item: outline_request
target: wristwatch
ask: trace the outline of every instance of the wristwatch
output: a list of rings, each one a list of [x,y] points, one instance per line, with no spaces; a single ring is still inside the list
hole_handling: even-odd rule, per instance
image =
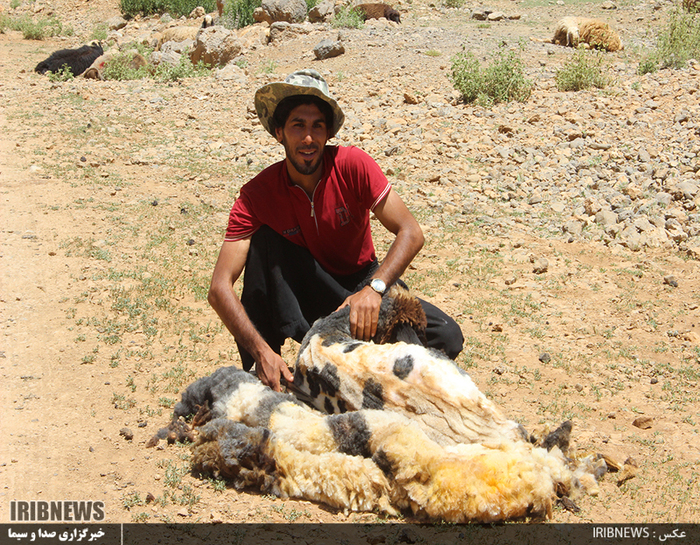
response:
[[[371,280],[370,284],[369,284],[372,289],[379,294],[383,296],[386,291],[386,285],[384,281],[378,278],[375,278]]]

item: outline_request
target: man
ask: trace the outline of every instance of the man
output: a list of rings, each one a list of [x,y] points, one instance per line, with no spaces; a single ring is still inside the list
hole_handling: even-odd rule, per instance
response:
[[[326,82],[316,70],[302,70],[289,75],[285,81],[262,86],[255,94],[255,107],[261,123],[285,148],[285,160],[268,167],[243,187],[231,210],[227,232],[213,274],[208,300],[237,341],[244,369],[248,370],[254,365],[261,382],[280,391],[280,377],[292,382],[293,376],[279,354],[286,337],[301,341],[313,321],[345,306],[350,306],[350,325],[352,336],[367,341],[376,333],[381,298],[387,287],[396,282],[424,244],[422,230],[373,159],[357,148],[325,145],[343,125],[344,113],[329,93]],[[459,326],[433,305],[421,301],[428,318],[427,345],[444,350],[452,359],[461,351],[463,339]],[[370,230],[370,211],[396,237],[380,265],[377,261]],[[242,296],[236,297],[233,287],[245,267]]]

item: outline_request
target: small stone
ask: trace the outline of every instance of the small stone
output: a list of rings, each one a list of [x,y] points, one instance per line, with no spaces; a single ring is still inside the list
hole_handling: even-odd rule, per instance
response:
[[[549,353],[545,352],[544,352],[540,354],[538,358],[540,362],[545,363],[545,364],[550,362],[551,360],[551,356]]]
[[[658,378],[656,377],[652,377],[650,381],[651,384],[657,384],[658,382]]]
[[[664,285],[665,284],[669,285],[672,287],[678,287],[678,283],[676,278],[672,275],[668,275],[663,278]]]
[[[545,274],[548,270],[548,260],[545,258],[539,258],[534,262],[533,273],[538,274]]]
[[[642,416],[637,418],[633,421],[633,425],[638,428],[643,429],[650,429],[653,423],[653,419],[648,416]]]
[[[126,440],[130,441],[133,439],[134,435],[132,431],[129,428],[125,427],[121,429],[120,428],[119,435],[124,437]]]

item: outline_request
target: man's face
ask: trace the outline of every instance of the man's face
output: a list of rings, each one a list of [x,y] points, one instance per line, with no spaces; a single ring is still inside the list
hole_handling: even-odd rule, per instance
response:
[[[326,123],[325,117],[315,104],[304,104],[292,109],[284,127],[275,129],[278,141],[284,145],[288,163],[301,175],[307,176],[315,173],[322,163],[324,146],[329,137],[329,128]]]

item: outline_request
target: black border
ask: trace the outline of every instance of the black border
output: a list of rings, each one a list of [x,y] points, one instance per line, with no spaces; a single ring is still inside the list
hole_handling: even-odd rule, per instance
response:
[[[24,543],[48,544],[67,543],[93,543],[101,545],[151,545],[166,544],[207,545],[246,545],[251,544],[292,545],[318,544],[365,545],[423,544],[432,545],[472,545],[482,543],[497,545],[572,545],[635,544],[700,545],[700,524],[496,524],[428,524],[424,525],[396,523],[376,524],[180,524],[57,524],[15,523],[0,525],[0,545]]]

